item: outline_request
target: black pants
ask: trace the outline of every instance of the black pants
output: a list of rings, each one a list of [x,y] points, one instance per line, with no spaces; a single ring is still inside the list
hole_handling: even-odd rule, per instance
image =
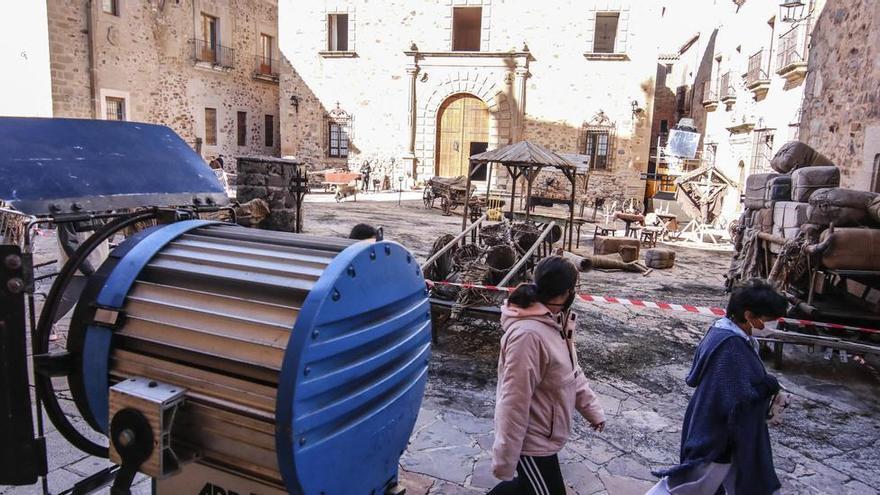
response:
[[[557,455],[543,457],[521,456],[517,468],[517,477],[510,481],[503,481],[490,491],[488,495],[565,495],[566,491]]]

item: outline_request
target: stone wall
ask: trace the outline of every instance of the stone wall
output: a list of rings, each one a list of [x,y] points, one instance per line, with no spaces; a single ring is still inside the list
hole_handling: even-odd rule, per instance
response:
[[[846,187],[864,190],[877,190],[877,176],[880,171],[880,54],[880,3],[855,0],[841,0],[837,2],[828,2],[816,21],[809,53],[809,66],[801,122],[801,138],[836,163],[842,170],[841,185]]]
[[[202,154],[207,160],[217,155],[265,154],[277,155],[280,149],[278,107],[278,83],[254,77],[261,32],[273,36],[277,45],[277,4],[275,0],[186,0],[161,2],[119,1],[119,16],[103,12],[100,1],[78,0],[53,0],[48,2],[50,53],[52,80],[53,112],[56,117],[106,118],[105,97],[125,98],[126,120],[163,124],[170,127],[195,148],[197,138],[202,139]],[[219,43],[234,50],[231,69],[195,63],[192,39],[202,38],[201,18],[202,12],[219,18]],[[205,107],[217,109],[217,145],[205,144]],[[237,146],[237,112],[247,112],[245,146]],[[91,19],[96,89],[90,83],[88,15]],[[266,114],[274,118],[272,146],[265,146],[264,124]]]
[[[489,110],[489,149],[524,139],[567,153],[578,153],[578,133],[583,124],[602,111],[616,124],[619,146],[613,171],[596,175],[618,178],[607,183],[621,196],[642,196],[645,184],[638,178],[647,165],[658,41],[651,34],[660,10],[656,3],[627,0],[566,0],[555,2],[535,2],[531,0],[354,0],[347,2],[303,2],[279,0],[280,47],[287,61],[281,84],[282,153],[303,160],[315,169],[347,166],[356,170],[366,158],[404,174],[415,170],[417,180],[424,180],[435,174],[438,109],[450,95],[465,93],[481,98]],[[480,54],[451,53],[451,15],[455,6],[480,6],[483,10],[483,28]],[[595,12],[612,9],[621,12],[617,45],[620,56],[603,59],[585,56],[592,48]],[[327,157],[326,131],[328,115],[337,109],[351,114],[351,155],[347,160]],[[347,11],[351,32],[350,54],[326,53],[327,14]],[[632,101],[645,111],[638,118],[632,114]],[[506,186],[503,173],[492,184]],[[410,132],[415,129],[414,145],[410,156]]]
[[[299,162],[267,157],[238,157],[237,162],[237,199],[241,204],[256,199],[263,199],[269,204],[270,215],[260,224],[260,228],[290,232],[301,232],[302,228],[301,204],[298,200],[304,195],[307,187],[304,167]]]

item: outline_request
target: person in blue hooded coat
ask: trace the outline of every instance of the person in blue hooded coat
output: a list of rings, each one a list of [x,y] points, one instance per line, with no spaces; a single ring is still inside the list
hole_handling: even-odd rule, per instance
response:
[[[787,300],[766,282],[754,280],[731,294],[725,317],[715,322],[698,346],[686,383],[695,389],[684,417],[679,465],[654,473],[663,478],[648,494],[703,495],[773,495],[781,486],[774,469],[767,419],[770,403],[780,388],[778,381],[767,373],[758,352],[758,345],[751,332],[765,328],[763,324],[785,315]]]

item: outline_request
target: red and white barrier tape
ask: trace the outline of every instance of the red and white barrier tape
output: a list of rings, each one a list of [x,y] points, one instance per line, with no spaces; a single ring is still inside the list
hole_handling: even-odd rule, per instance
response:
[[[719,307],[703,307],[691,305],[660,302],[586,294],[581,293],[577,297],[586,302],[591,302],[611,304],[618,304],[639,307],[686,312],[715,316],[722,316],[726,315],[726,310]],[[831,323],[781,317],[779,321],[800,326],[814,326],[842,330],[855,331],[865,333],[880,334],[880,330],[868,328]],[[466,284],[442,281],[442,282],[426,280],[428,287],[441,286],[452,286],[470,289],[476,289],[500,292],[512,292],[515,287],[500,287],[488,285]]]

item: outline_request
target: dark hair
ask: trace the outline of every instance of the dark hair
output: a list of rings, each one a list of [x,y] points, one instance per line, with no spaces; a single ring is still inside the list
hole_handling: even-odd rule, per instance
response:
[[[544,302],[564,294],[576,286],[578,278],[578,271],[574,264],[561,256],[554,255],[545,258],[539,262],[534,271],[534,282],[521,284],[516,289],[508,298],[509,303],[523,308],[527,308],[536,302]]]
[[[742,287],[734,290],[730,297],[726,311],[726,317],[737,323],[745,323],[745,312],[749,311],[757,317],[762,318],[779,318],[786,314],[788,307],[788,300],[766,281],[759,279],[752,279]]]
[[[377,237],[377,229],[370,225],[361,223],[354,226],[350,232],[349,239],[362,240],[371,239]]]

